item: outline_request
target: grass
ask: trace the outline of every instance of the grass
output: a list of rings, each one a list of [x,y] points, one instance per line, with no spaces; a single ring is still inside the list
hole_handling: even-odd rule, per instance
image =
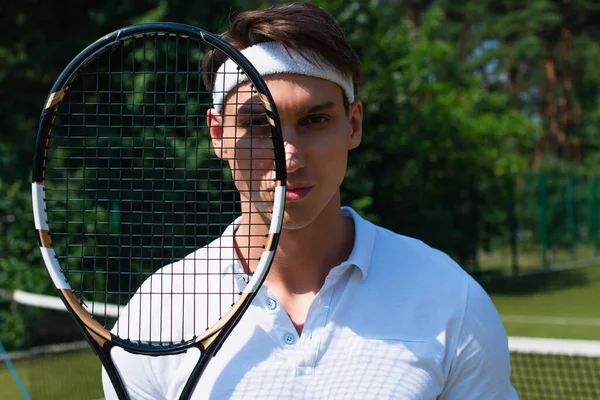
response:
[[[101,383],[101,370],[100,363],[91,350],[66,352],[60,355],[48,355],[26,360],[16,360],[14,364],[20,376],[32,399],[57,400],[89,400],[103,398]],[[0,364],[0,399],[12,400],[22,398],[17,386],[7,368],[4,364]]]
[[[522,336],[577,339],[600,340],[600,326],[576,322],[576,318],[600,320],[600,266],[527,276],[516,279],[498,280],[482,284],[490,295],[501,316],[528,316],[572,318],[574,322],[569,324],[541,323],[534,321],[530,323],[504,321],[505,327],[509,336]]]

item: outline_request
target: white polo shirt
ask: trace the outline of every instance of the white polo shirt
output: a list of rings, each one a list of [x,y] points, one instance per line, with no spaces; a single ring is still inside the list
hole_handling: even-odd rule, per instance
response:
[[[469,275],[446,255],[417,240],[396,234],[366,221],[349,208],[343,208],[344,214],[352,216],[355,226],[355,243],[348,260],[332,269],[310,307],[301,336],[296,331],[289,317],[266,285],[261,288],[249,309],[205,371],[196,387],[193,399],[416,399],[422,400],[518,399],[509,379],[510,369],[507,338],[498,314],[486,293]],[[175,356],[153,357],[133,355],[116,348],[111,353],[133,399],[177,399],[199,356],[196,350]],[[117,399],[109,379],[103,374],[106,399]],[[237,259],[220,266],[224,272],[241,268]],[[230,226],[223,237],[230,238],[234,229]],[[174,293],[181,282],[176,280]]]

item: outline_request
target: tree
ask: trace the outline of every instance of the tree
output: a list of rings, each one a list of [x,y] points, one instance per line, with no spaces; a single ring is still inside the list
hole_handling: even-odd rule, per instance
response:
[[[36,126],[41,110],[52,84],[69,61],[86,46],[107,33],[128,25],[152,21],[174,21],[196,25],[212,31],[218,31],[226,24],[230,9],[238,9],[234,2],[218,0],[192,3],[180,1],[133,1],[109,0],[101,3],[93,2],[69,1],[52,4],[29,0],[15,2],[3,2],[0,7],[0,193],[0,289],[10,290],[16,288],[42,293],[55,293],[45,270],[38,247],[32,214],[30,182]],[[9,349],[30,344],[21,316],[0,303],[0,336]]]
[[[481,226],[495,221],[505,214],[509,183],[526,164],[526,158],[519,155],[519,150],[530,148],[536,128],[520,111],[511,108],[508,96],[503,92],[488,93],[483,89],[482,78],[465,73],[453,43],[444,39],[446,20],[440,7],[431,7],[421,15],[418,29],[407,19],[399,20],[392,7],[397,3],[371,4],[352,2],[337,15],[362,59],[365,78],[359,94],[365,105],[363,146],[351,154],[351,164],[343,194],[354,206],[393,230],[425,240],[428,244],[445,250],[465,265],[473,262],[477,247],[485,240]],[[332,6],[336,11],[337,2],[323,2],[323,6]]]

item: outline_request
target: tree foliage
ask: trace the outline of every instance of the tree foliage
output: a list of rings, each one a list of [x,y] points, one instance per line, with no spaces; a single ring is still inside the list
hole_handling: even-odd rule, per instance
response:
[[[588,173],[600,162],[599,138],[600,34],[593,21],[600,11],[596,2],[585,0],[486,1],[412,0],[312,0],[335,16],[362,60],[364,79],[358,93],[365,105],[363,144],[351,153],[350,165],[342,193],[343,200],[371,219],[399,233],[414,236],[449,253],[467,268],[476,263],[477,250],[488,245],[495,237],[505,236],[511,222],[510,205],[515,177],[528,170]],[[0,4],[0,220],[0,288],[53,292],[39,255],[31,211],[30,188],[31,163],[37,120],[50,86],[70,59],[95,39],[122,26],[151,21],[174,21],[195,25],[211,31],[221,31],[235,13],[248,8],[269,6],[270,0],[212,0],[193,2],[163,0],[49,3],[32,0]],[[2,338],[12,347],[18,346],[23,324],[15,314],[1,309]]]
[[[344,193],[346,199],[357,208],[392,230],[419,238],[450,253],[464,265],[474,261],[477,248],[486,239],[482,233],[499,234],[492,229],[505,214],[509,186],[514,176],[526,167],[525,155],[533,143],[537,126],[517,110],[511,109],[507,93],[500,92],[490,93],[484,90],[481,77],[465,73],[454,44],[443,37],[447,20],[442,9],[432,6],[420,15],[418,27],[407,18],[398,23],[397,11],[381,9],[387,6],[374,2],[367,4],[355,2],[345,9],[340,19],[363,60],[364,83],[358,94],[365,104],[363,144],[353,155]],[[398,5],[390,2],[389,7]]]
[[[42,106],[54,81],[70,60],[85,47],[101,36],[127,25],[153,21],[175,21],[203,27],[211,31],[219,31],[227,24],[230,11],[238,8],[234,2],[214,1],[209,5],[199,2],[193,3],[178,1],[109,1],[98,3],[69,1],[53,4],[31,0],[16,2],[3,2],[0,7],[0,194],[0,289],[10,290],[18,288],[40,293],[55,293],[43,265],[33,222],[31,199],[31,169],[37,125]],[[9,349],[26,344],[25,329],[21,316],[0,304],[0,336]]]

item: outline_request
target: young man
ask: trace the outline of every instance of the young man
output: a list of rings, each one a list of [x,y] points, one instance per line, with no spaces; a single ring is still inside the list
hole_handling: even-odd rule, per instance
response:
[[[284,226],[272,269],[249,310],[207,368],[197,386],[193,399],[457,399],[517,399],[509,380],[510,371],[507,339],[497,312],[483,289],[446,255],[416,240],[398,235],[365,221],[350,208],[340,208],[340,188],[346,169],[348,151],[361,143],[363,104],[354,97],[360,74],[360,63],[333,19],[319,8],[305,4],[293,4],[239,14],[223,37],[241,50],[265,78],[281,118],[288,174]],[[114,356],[131,396],[136,399],[176,399],[196,361],[196,354],[154,358],[121,354]],[[239,103],[217,95],[207,117],[214,143],[222,140],[226,115],[235,115]],[[218,69],[222,60],[206,59],[203,67]],[[114,398],[109,380],[103,380],[108,399]],[[238,246],[245,247],[244,235],[235,235]]]

